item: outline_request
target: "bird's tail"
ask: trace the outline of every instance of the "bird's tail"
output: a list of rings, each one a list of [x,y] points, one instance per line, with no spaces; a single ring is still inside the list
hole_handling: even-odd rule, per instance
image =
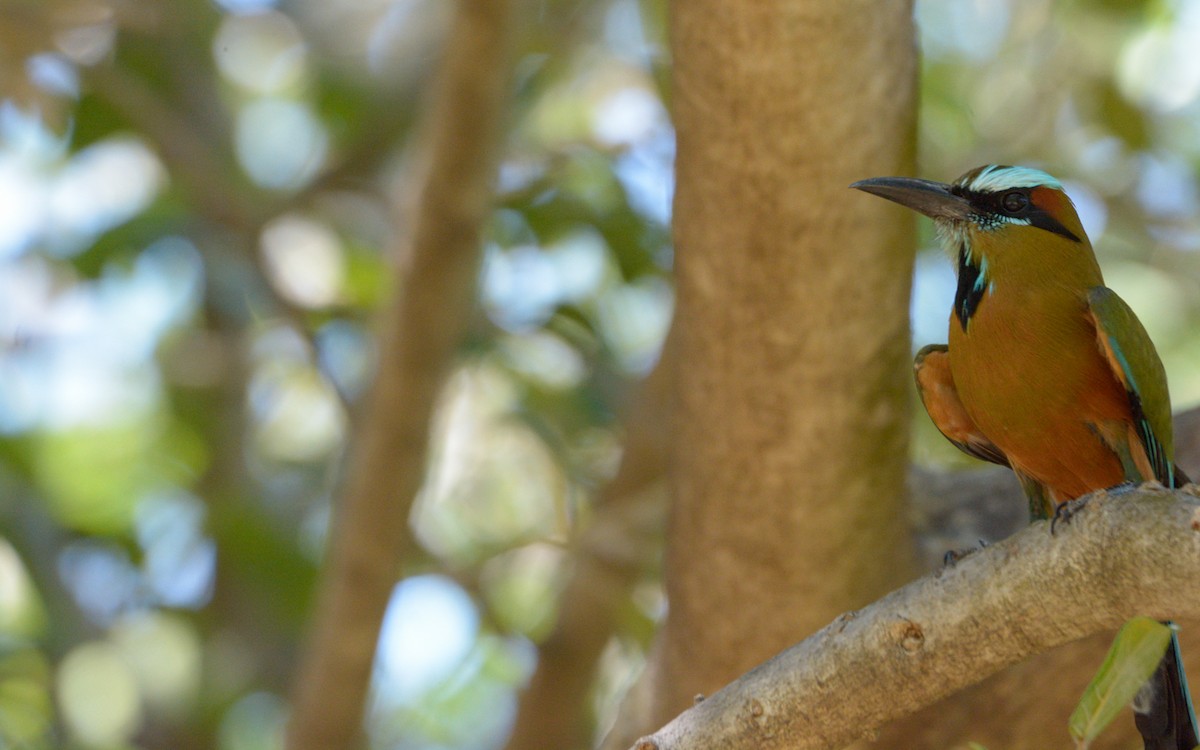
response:
[[[1141,690],[1134,704],[1136,726],[1143,739],[1145,750],[1192,750],[1199,745],[1197,723],[1186,678],[1184,674],[1177,635],[1173,631],[1171,641],[1155,672]]]

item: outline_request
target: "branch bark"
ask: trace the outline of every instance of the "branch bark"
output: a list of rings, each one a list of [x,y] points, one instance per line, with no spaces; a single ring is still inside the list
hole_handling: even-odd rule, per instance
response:
[[[1178,492],[1147,484],[1133,493],[1118,496],[1096,493],[1087,507],[1053,537],[1045,521],[904,587],[860,611],[846,613],[808,639],[772,658],[684,713],[654,735],[639,740],[634,750],[787,748],[793,750],[841,747],[855,739],[872,737],[884,723],[914,711],[1036,653],[1114,627],[1133,615],[1200,618],[1200,504],[1193,486]]]
[[[968,740],[1008,750],[1040,750],[1060,735],[1063,723],[1110,646],[1111,632],[1101,632],[1034,659],[1030,659],[887,726],[877,738],[878,747],[933,748],[957,747]],[[947,471],[911,466],[908,477],[915,536],[920,548],[920,570],[940,568],[945,551],[1001,540],[1024,529],[1029,523],[1024,495],[1011,471],[1000,467]],[[1200,408],[1194,408],[1174,415],[1178,464],[1192,475],[1200,474]],[[623,702],[619,725],[643,726],[653,675],[640,677]],[[1095,749],[1129,747],[1139,741],[1131,721],[1121,721],[1097,741]],[[1180,618],[1187,673],[1200,673],[1200,650],[1190,647],[1189,638],[1200,631],[1200,622]],[[613,732],[604,739],[603,750],[620,750],[632,743],[639,733]],[[1053,693],[1029,689],[1029,685],[1042,685],[1052,680],[1057,687]]]
[[[400,569],[410,508],[424,476],[431,412],[469,318],[479,257],[477,235],[490,207],[495,171],[495,149],[508,91],[508,42],[517,0],[462,0],[449,38],[436,95],[422,134],[429,138],[427,171],[416,207],[407,268],[401,268],[397,287],[403,290],[386,313],[375,380],[359,424],[333,530],[329,557],[318,595],[315,626],[308,653],[301,666],[287,737],[287,750],[321,750],[353,747],[360,736],[366,695],[381,621]]]
[[[1094,674],[1111,642],[1112,632],[1102,631],[1011,667],[889,725],[878,736],[879,747],[930,748],[961,747],[970,739],[986,747],[1010,750],[1039,750],[1061,744],[1064,724],[1083,689]],[[1029,525],[1023,495],[1010,470],[994,467],[947,473],[916,469],[908,477],[925,569],[938,567],[945,550],[977,546],[979,540],[1000,540]],[[1200,465],[1200,408],[1174,414],[1176,462],[1193,476]],[[1095,743],[1095,750],[1120,750],[1141,745],[1131,717],[1119,718]],[[1200,621],[1180,617],[1178,624],[1188,674],[1200,674]]]
[[[968,740],[1008,750],[1040,750],[1061,733],[1062,724],[1110,645],[1111,633],[1101,632],[1034,659],[1030,659],[887,726],[878,737],[879,747],[934,748],[956,747]],[[1011,471],[1000,467],[947,471],[911,466],[908,477],[915,537],[920,549],[919,569],[931,571],[941,566],[945,552],[1003,539],[1025,528],[1029,522],[1024,496]],[[648,726],[647,712],[654,675],[647,674],[638,679],[623,701],[617,731],[610,732],[601,746],[605,750],[620,750],[630,745],[639,734],[626,732],[627,727]],[[1175,414],[1177,461],[1191,476],[1200,472],[1200,407]],[[1139,741],[1131,720],[1119,723],[1097,741],[1095,749],[1127,747]],[[1200,622],[1180,618],[1188,674],[1200,672],[1200,652],[1189,646],[1189,636],[1200,631]],[[1027,688],[1051,680],[1058,686],[1053,694]],[[546,744],[550,747],[574,747],[570,744]]]

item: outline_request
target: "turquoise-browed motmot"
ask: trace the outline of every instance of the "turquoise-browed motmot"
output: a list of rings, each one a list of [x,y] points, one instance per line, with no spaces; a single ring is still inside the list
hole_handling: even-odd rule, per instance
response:
[[[1011,467],[1026,493],[1033,519],[1052,517],[1062,504],[1087,493],[1129,482],[1155,480],[1169,487],[1181,486],[1188,479],[1174,466],[1170,403],[1163,366],[1147,333],[1129,306],[1104,284],[1099,264],[1070,199],[1056,179],[1036,169],[990,165],[972,170],[950,184],[898,177],[869,178],[851,186],[931,216],[946,248],[957,262],[957,289],[950,320],[948,345],[928,345],[917,354],[915,372],[919,394],[934,424],[953,444],[974,457]],[[1147,750],[1190,750],[1198,744],[1195,719],[1180,665],[1177,639],[1173,639],[1136,717]]]

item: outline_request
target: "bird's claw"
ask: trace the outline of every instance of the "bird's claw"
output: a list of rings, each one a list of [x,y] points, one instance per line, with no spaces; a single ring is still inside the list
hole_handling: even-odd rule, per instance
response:
[[[948,550],[943,557],[943,568],[951,567],[964,558],[989,545],[985,540],[979,539],[977,547]]]
[[[1057,525],[1061,522],[1065,524],[1069,524],[1074,516],[1080,512],[1086,506],[1090,499],[1090,496],[1085,496],[1061,503],[1056,508],[1051,523],[1050,532],[1053,537],[1056,533]]]
[[[1054,535],[1059,522],[1069,524],[1073,517],[1083,509],[1090,500],[1091,495],[1087,495],[1061,503],[1056,508],[1051,523],[1051,534]],[[1134,482],[1121,482],[1123,483],[1104,489],[1103,493],[1110,496],[1126,494],[1138,488]]]

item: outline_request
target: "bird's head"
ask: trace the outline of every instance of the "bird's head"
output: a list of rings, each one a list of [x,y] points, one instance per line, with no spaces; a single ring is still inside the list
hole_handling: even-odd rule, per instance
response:
[[[951,246],[965,243],[969,246],[992,244],[984,240],[1005,236],[1015,239],[1034,232],[1044,232],[1075,243],[1087,242],[1076,210],[1057,179],[1040,170],[1024,167],[986,165],[968,172],[950,184],[912,178],[894,177],[871,178],[854,183],[851,187],[891,200],[933,218],[941,234],[949,238]],[[1038,235],[1029,234],[1028,239],[1039,239]]]
[[[1086,289],[1103,283],[1101,272],[1075,209],[1058,181],[1043,171],[1022,167],[988,165],[969,171],[950,185],[912,178],[884,177],[859,181],[850,186],[885,198],[932,217],[947,249],[957,261],[958,286],[954,311],[964,331],[979,305],[999,288],[1032,290],[1037,288]]]

